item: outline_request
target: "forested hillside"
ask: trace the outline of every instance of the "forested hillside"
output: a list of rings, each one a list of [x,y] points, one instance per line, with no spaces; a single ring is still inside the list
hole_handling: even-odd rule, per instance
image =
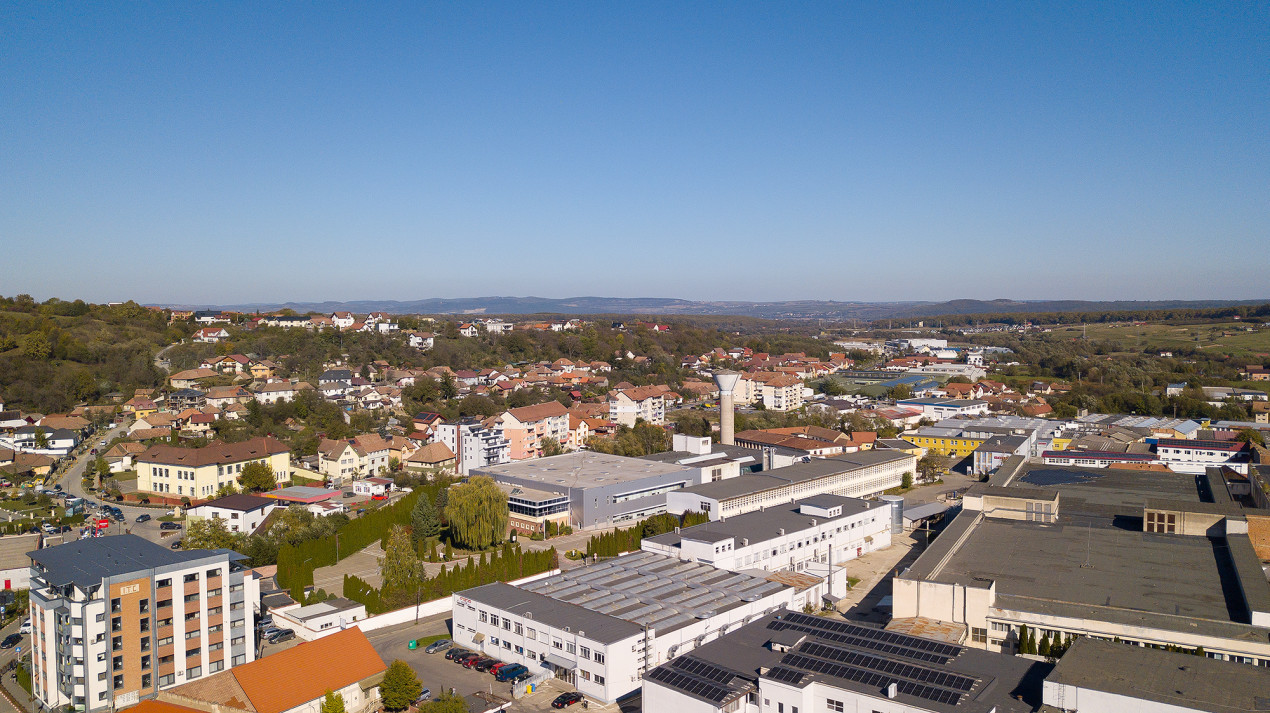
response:
[[[154,353],[161,347],[186,335],[184,326],[169,326],[163,312],[148,309],[132,302],[111,306],[87,304],[80,299],[70,303],[55,298],[39,304],[27,294],[0,298],[0,397],[7,407],[48,413],[68,410],[79,402],[92,401],[111,391],[129,392],[135,388],[160,386],[163,376],[153,365]]]

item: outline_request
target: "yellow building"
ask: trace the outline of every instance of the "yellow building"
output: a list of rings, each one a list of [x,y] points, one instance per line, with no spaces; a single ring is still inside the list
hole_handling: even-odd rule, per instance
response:
[[[951,455],[960,457],[968,456],[986,440],[985,438],[971,437],[956,429],[929,427],[918,430],[915,434],[905,434],[904,439],[917,446],[925,448],[928,452],[943,455]]]
[[[185,448],[157,445],[150,448],[136,458],[139,491],[157,493],[169,496],[200,498],[212,497],[226,483],[236,483],[245,466],[254,462],[263,462],[268,464],[276,482],[290,482],[290,449],[277,439],[262,437],[239,443],[228,444],[216,442],[202,448]]]

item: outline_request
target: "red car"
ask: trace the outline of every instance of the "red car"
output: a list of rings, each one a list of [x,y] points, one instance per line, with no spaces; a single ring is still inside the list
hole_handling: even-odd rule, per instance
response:
[[[372,495],[370,499],[380,501],[388,499],[386,494],[379,494],[377,495]]]

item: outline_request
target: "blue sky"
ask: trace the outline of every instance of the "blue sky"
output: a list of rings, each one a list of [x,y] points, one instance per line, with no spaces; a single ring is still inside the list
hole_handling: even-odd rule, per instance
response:
[[[667,296],[694,299],[1140,299],[1265,297],[1270,223],[1270,3],[526,3],[280,4],[244,3],[5,3],[0,14],[0,294],[177,303],[523,295]]]

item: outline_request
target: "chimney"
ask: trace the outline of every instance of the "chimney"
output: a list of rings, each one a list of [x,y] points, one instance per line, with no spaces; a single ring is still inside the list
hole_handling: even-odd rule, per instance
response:
[[[720,442],[725,445],[734,445],[734,407],[733,398],[734,390],[741,375],[737,372],[725,370],[714,372],[713,378],[719,390],[720,400]]]
[[[894,699],[897,695],[897,683],[893,681],[888,684],[885,690],[887,698]]]

